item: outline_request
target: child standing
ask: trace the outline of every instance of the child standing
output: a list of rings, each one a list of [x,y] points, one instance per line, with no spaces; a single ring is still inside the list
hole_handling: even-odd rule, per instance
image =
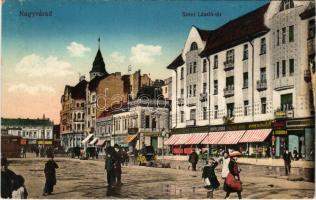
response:
[[[21,175],[16,175],[14,179],[13,185],[12,198],[15,199],[26,199],[28,195],[27,191],[24,185],[25,180],[24,179]]]
[[[215,168],[217,167],[218,163],[212,158],[210,159],[209,159],[207,163],[204,167],[203,170],[202,177],[204,180],[205,187],[208,191],[207,192],[207,198],[213,198],[213,191],[219,187],[220,185],[220,184],[215,173]]]

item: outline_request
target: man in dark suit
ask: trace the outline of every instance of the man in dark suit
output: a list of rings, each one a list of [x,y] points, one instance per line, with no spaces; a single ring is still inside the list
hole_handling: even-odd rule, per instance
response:
[[[290,174],[291,166],[291,161],[295,159],[293,157],[291,153],[291,151],[290,153],[286,147],[284,154],[283,155],[284,162],[285,168],[286,177],[287,176]]]
[[[189,157],[189,161],[192,165],[192,170],[195,171],[196,171],[196,166],[198,162],[198,155],[195,151],[195,149],[191,150],[193,151],[191,155]]]

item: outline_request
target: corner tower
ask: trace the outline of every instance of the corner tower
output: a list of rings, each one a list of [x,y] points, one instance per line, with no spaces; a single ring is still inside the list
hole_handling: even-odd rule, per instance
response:
[[[98,39],[99,45],[98,50],[94,60],[92,68],[90,72],[90,80],[94,79],[97,76],[101,76],[108,75],[108,73],[105,68],[105,64],[103,59],[102,54],[100,50],[100,38]]]

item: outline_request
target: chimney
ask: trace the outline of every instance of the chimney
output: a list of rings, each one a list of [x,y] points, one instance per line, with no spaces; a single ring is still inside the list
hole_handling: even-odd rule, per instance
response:
[[[79,82],[80,82],[84,80],[85,80],[85,76],[83,74],[81,77],[80,75]]]

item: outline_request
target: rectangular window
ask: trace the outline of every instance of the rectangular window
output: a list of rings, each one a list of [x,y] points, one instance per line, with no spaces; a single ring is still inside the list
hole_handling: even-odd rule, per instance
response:
[[[289,69],[290,73],[289,71],[291,77],[292,76],[294,75],[294,59],[290,59],[289,62]]]
[[[190,73],[188,74],[192,74],[192,63],[190,63]]]
[[[266,68],[260,68],[260,80],[266,80]]]
[[[280,73],[279,68],[279,62],[277,62],[276,65],[276,78],[279,78],[279,71]]]
[[[243,88],[248,88],[248,72],[244,72],[243,75]]]
[[[189,97],[193,96],[192,95],[192,85],[190,85],[189,88],[190,88],[189,91]]]
[[[244,45],[243,57],[243,61],[244,60],[248,59],[248,45],[246,45],[248,44]]]
[[[315,20],[313,19],[314,20],[310,20],[308,26],[308,39],[311,39],[315,37]]]
[[[187,88],[187,95],[186,95],[188,99],[189,95],[190,90],[188,85]]]
[[[216,54],[214,57],[214,69],[217,69],[218,67],[218,56]]]
[[[214,108],[214,118],[217,119],[218,117],[218,105],[215,105]]]
[[[285,44],[286,42],[286,27],[282,28],[282,44]]]
[[[196,109],[191,109],[190,112],[190,120],[195,120],[196,118]]]
[[[207,107],[203,107],[203,120],[207,120]]]
[[[90,108],[88,108],[88,115],[90,115]]]
[[[266,98],[261,98],[261,113],[264,114],[266,113]]]
[[[229,103],[231,104],[227,104],[227,117],[229,117],[229,118],[234,116],[234,103]]]
[[[184,93],[184,89],[182,87],[181,92],[181,98],[183,98]]]
[[[249,101],[247,100],[245,101],[244,102],[244,115],[247,116],[248,115],[248,111]]]
[[[184,111],[181,111],[180,114],[180,118],[182,124],[184,121]]]
[[[294,25],[290,26],[289,27],[289,42],[294,42]]]
[[[203,72],[202,70],[203,73],[207,72],[207,60],[205,58],[203,61]]]
[[[207,90],[207,83],[203,83],[203,94],[206,94]]]
[[[282,60],[282,76],[285,77],[286,75],[286,60]]]
[[[214,95],[217,95],[218,93],[218,80],[214,80]]]
[[[150,128],[150,116],[146,115],[148,116],[145,116],[145,128]]]
[[[234,49],[227,51],[226,54],[226,62],[229,63],[233,63],[234,61]]]
[[[278,42],[276,42],[277,44],[275,45],[279,46],[279,44],[280,36],[279,38],[280,33],[279,32],[281,31],[277,30],[277,37],[276,41]]]
[[[193,87],[193,95],[195,98],[196,94],[196,84],[194,84]]]
[[[193,64],[193,73],[196,73],[197,65],[197,63],[195,61]]]
[[[292,110],[293,108],[292,106],[293,102],[293,98],[292,93],[288,94],[281,95],[281,110],[283,111]]]
[[[263,38],[262,37],[261,42],[260,54],[265,54],[266,52],[266,40],[267,39]]]
[[[226,87],[234,87],[234,76],[229,76],[231,77],[227,77],[226,80]]]
[[[183,80],[184,78],[184,68],[182,66],[181,71],[180,80]]]

